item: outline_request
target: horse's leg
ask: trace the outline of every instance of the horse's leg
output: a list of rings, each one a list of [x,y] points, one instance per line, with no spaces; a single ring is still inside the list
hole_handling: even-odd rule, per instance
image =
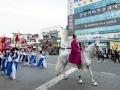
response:
[[[62,75],[61,71],[61,67],[57,75],[58,77],[61,73]]]
[[[84,70],[80,69],[81,70],[81,74],[79,76],[79,81],[78,81],[81,85],[83,83],[82,76],[83,71]]]
[[[91,69],[89,65],[88,64],[87,68],[90,73],[92,80],[93,85],[97,86],[98,84],[94,79],[92,70]]]
[[[63,65],[63,69],[64,79],[67,79],[67,76],[65,74],[65,69],[67,65],[68,62],[65,62]]]
[[[82,71],[84,70],[81,69],[81,65],[77,65],[78,69],[81,70],[81,74],[79,76],[79,81],[78,81],[81,85],[83,82],[82,78],[81,80],[82,76]]]
[[[58,72],[57,76],[59,76],[61,73],[62,72]]]
[[[59,55],[56,67],[56,71],[58,71],[57,77],[58,76],[62,73],[63,65],[62,59]]]

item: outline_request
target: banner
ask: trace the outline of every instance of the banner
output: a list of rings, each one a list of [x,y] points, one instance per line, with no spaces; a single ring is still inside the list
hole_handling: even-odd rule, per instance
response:
[[[120,17],[116,17],[118,18],[114,18],[103,20],[93,22],[82,24],[74,25],[74,29],[76,30],[80,30],[94,28],[103,27],[107,26],[120,25]]]
[[[107,12],[115,11],[116,10],[120,10],[120,3],[113,3],[113,4],[106,6],[98,8],[91,10],[92,9],[88,10],[84,11],[85,12],[78,13],[73,15],[73,18],[76,19],[85,17],[97,15]]]

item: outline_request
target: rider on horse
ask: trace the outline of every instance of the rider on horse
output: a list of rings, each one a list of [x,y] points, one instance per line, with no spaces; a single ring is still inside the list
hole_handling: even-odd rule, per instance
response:
[[[69,61],[73,64],[75,64],[79,67],[77,68],[80,68],[82,63],[81,57],[81,53],[82,49],[81,48],[81,44],[80,46],[78,40],[77,42],[77,37],[74,33],[73,35],[73,39],[71,43],[71,51],[69,55],[69,59],[68,57]]]

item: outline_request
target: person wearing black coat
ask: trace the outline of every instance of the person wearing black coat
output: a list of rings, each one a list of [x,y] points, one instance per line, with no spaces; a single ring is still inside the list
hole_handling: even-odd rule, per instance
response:
[[[115,64],[117,59],[120,64],[120,61],[119,52],[116,50],[118,49],[114,50],[114,60]]]

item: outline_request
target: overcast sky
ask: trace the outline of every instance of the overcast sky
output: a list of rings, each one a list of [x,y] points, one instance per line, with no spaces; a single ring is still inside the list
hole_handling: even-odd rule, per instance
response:
[[[36,33],[40,32],[40,29],[43,28],[52,26],[61,25],[63,27],[65,27],[67,23],[67,0],[0,0],[0,36],[4,34],[9,36],[12,35],[13,32],[30,33]]]

